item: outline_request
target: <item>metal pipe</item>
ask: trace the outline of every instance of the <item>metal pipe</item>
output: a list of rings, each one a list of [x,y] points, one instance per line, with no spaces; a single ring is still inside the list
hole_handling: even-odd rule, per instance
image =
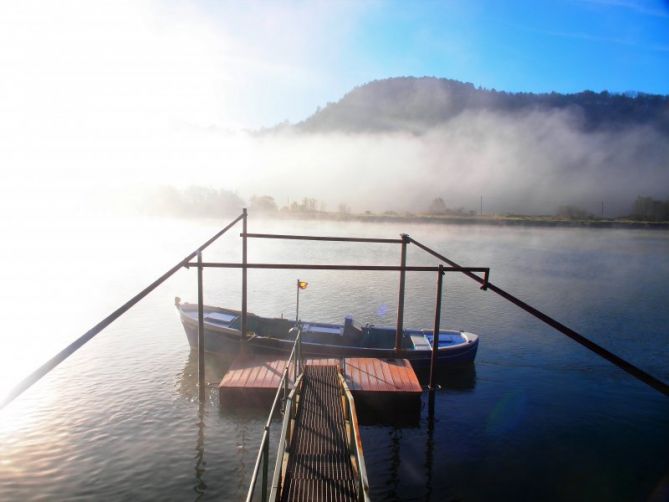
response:
[[[438,266],[409,266],[361,265],[298,264],[272,263],[247,263],[246,267],[249,269],[272,269],[295,270],[341,270],[364,271],[389,271],[422,272],[436,272],[439,270]],[[484,267],[461,267],[443,267],[444,272],[465,272],[488,273],[490,268]],[[243,263],[219,262],[205,262],[201,265],[205,268],[243,268]],[[197,266],[197,263],[191,263],[187,266]]]
[[[406,266],[406,252],[407,244],[409,241],[409,236],[406,234],[401,234],[402,237],[401,242],[401,260],[400,275],[399,292],[397,316],[397,321],[395,341],[394,349],[398,352],[401,347],[401,343],[403,328],[404,302],[405,290]]]
[[[291,235],[279,234],[247,233],[245,231],[241,236],[252,238],[283,239],[290,240],[306,240],[321,241],[344,242],[378,243],[386,243],[397,244],[403,242],[399,239],[367,238],[338,237],[318,236]]]
[[[540,311],[493,284],[468,271],[462,270],[464,274],[511,302],[573,340],[615,365],[632,376],[648,385],[666,396],[669,396],[669,385],[609,351]],[[417,241],[410,239],[412,243],[432,255],[454,267],[459,267],[458,264]]]
[[[202,252],[198,251],[197,255],[198,263],[198,337],[198,372],[199,398],[201,402],[205,400],[205,363],[204,359],[205,351],[205,339],[203,301],[203,269],[201,265],[202,263]]]
[[[0,410],[6,406],[75,352],[150,293],[180,269],[185,266],[196,256],[198,251],[204,250],[237,223],[243,216],[242,214],[174,266],[145,288],[62,350],[35,370],[18,384],[14,388],[0,404]]]
[[[242,214],[243,217],[242,222],[243,227],[242,252],[242,295],[241,336],[243,341],[246,341],[247,331],[247,236],[247,209],[244,207]]]
[[[299,305],[300,289],[299,282],[300,284],[300,280],[298,277],[296,285],[296,326],[298,322],[299,324]]]
[[[432,350],[431,357],[431,361],[429,379],[429,386],[430,392],[434,393],[435,387],[434,382],[437,359],[439,344],[439,336],[442,298],[443,273],[443,267],[440,263],[437,281],[436,303]]]
[[[266,439],[263,445],[263,467],[262,490],[262,501],[267,502],[268,498],[268,475],[269,453],[269,449],[270,433],[269,426],[265,426],[266,435]]]
[[[285,414],[286,408],[286,402],[288,394],[288,389],[289,369],[290,361],[288,361],[288,364],[285,370],[285,372],[283,380],[283,400],[282,409]]]

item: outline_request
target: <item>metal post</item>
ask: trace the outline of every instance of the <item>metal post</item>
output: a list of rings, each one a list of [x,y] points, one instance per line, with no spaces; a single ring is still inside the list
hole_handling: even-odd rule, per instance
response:
[[[284,373],[283,384],[283,393],[282,406],[282,410],[285,414],[288,392],[287,386],[288,384],[289,372],[288,367]]]
[[[439,343],[439,335],[440,325],[443,277],[444,273],[443,269],[443,265],[440,264],[438,274],[436,300],[435,319],[434,324],[433,341],[431,357],[431,362],[429,380],[429,389],[433,392],[435,388],[435,382],[434,382]]]
[[[296,326],[299,321],[299,305],[300,285],[300,280],[298,277],[296,284]]]
[[[197,255],[198,265],[198,370],[199,398],[202,402],[205,398],[205,363],[204,359],[205,345],[204,336],[205,338],[204,325],[203,302],[203,277],[202,256],[202,252],[198,251]]]
[[[242,308],[241,327],[241,337],[242,341],[246,341],[247,331],[247,210],[245,207],[242,214],[243,218],[242,222],[243,228],[242,253],[242,303],[241,310]]]
[[[263,466],[262,489],[261,493],[262,497],[261,501],[266,502],[268,499],[268,487],[267,485],[268,477],[269,449],[270,431],[268,426],[265,427],[266,436],[266,440],[263,446]]]
[[[299,331],[297,337],[298,335],[298,346],[297,344],[299,355],[299,373],[297,374],[301,374],[304,370],[304,363],[303,359],[302,348],[301,331]]]
[[[401,343],[403,328],[404,301],[405,291],[405,283],[406,273],[405,269],[406,265],[406,248],[409,241],[409,236],[406,234],[401,234],[402,239],[401,258],[401,264],[399,292],[396,335],[395,340],[395,346],[394,348],[397,352],[401,347]]]
[[[435,408],[435,391],[434,389],[430,389],[428,393],[428,419],[432,419],[434,418]]]

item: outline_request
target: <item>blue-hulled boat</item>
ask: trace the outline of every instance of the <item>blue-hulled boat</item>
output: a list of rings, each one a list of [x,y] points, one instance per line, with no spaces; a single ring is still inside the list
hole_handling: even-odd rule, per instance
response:
[[[315,322],[302,322],[302,350],[304,355],[315,357],[351,357],[402,358],[409,359],[416,370],[429,368],[433,342],[433,329],[404,329],[399,351],[394,350],[396,328],[392,327],[379,327],[369,324],[362,326],[347,316],[343,325]],[[204,305],[205,351],[230,354],[238,350],[241,339],[241,312],[236,310]],[[295,325],[295,321],[281,318],[267,318],[247,313],[247,330],[250,334],[246,345],[256,351],[290,353],[294,340],[290,330]],[[450,330],[440,330],[437,360],[440,369],[473,363],[477,351],[479,339],[478,335],[462,331]],[[191,347],[197,347],[198,319],[198,304],[185,303],[176,297],[175,303]]]

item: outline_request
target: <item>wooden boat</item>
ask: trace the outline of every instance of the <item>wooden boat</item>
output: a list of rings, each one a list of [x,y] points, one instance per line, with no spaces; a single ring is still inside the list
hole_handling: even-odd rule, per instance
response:
[[[348,315],[343,325],[301,321],[303,355],[315,357],[351,357],[402,358],[409,359],[416,370],[428,368],[430,364],[433,338],[433,329],[404,329],[400,350],[394,351],[396,329],[392,327],[379,327],[369,324],[361,326]],[[236,310],[204,305],[205,348],[206,352],[233,353],[238,350],[241,339],[240,323],[242,314]],[[247,331],[251,333],[247,340],[247,345],[256,351],[289,353],[294,343],[294,333],[289,331],[296,325],[295,321],[281,318],[267,318],[247,313]],[[439,330],[438,365],[439,369],[473,363],[478,347],[478,335],[467,332],[452,330]],[[184,303],[177,297],[175,303],[191,347],[197,347],[198,321],[198,304]]]

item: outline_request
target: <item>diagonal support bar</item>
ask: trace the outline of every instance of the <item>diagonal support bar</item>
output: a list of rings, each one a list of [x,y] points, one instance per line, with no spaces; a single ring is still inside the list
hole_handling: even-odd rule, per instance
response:
[[[653,388],[664,395],[669,397],[669,385],[639,368],[631,363],[611,352],[580,334],[493,284],[486,281],[472,272],[462,270],[464,274],[483,285],[488,289],[508,300],[555,329],[618,367],[632,376]],[[428,253],[454,267],[459,267],[458,264],[424,245],[410,238],[411,242]]]

